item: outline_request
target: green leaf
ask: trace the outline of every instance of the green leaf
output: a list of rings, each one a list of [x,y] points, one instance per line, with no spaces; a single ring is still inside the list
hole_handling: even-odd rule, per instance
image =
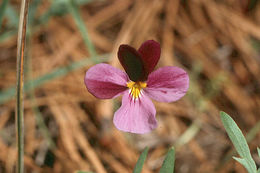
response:
[[[245,167],[249,172],[250,173],[256,173],[256,166],[254,160],[253,160],[246,140],[243,134],[235,122],[229,115],[224,112],[220,112],[221,119],[224,126],[228,134],[228,135],[232,142],[238,153],[242,158],[242,160],[237,158],[235,159],[238,161],[243,165],[245,166]]]
[[[233,159],[237,161],[244,166],[249,173],[255,173],[255,171],[253,171],[250,167],[250,165],[247,160],[243,158],[233,157]]]
[[[173,147],[168,151],[168,152],[162,166],[160,170],[160,173],[173,173],[174,171],[175,154],[175,151]]]
[[[149,150],[147,146],[141,154],[137,162],[133,171],[133,173],[141,173],[142,169],[148,153],[148,149]]]
[[[257,150],[259,158],[260,158],[260,148],[257,147]]]

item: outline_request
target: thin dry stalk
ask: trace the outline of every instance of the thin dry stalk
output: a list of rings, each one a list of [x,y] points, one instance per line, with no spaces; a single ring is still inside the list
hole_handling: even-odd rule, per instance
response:
[[[29,0],[22,0],[21,5],[20,17],[18,33],[17,50],[17,88],[16,113],[17,143],[18,152],[17,171],[19,173],[23,173],[24,167],[24,119],[23,115],[24,111],[23,105],[24,75],[24,53],[26,36],[27,16],[28,12]]]

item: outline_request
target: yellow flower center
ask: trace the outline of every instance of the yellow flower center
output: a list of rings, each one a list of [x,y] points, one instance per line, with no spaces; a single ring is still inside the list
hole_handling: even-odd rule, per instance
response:
[[[131,81],[127,83],[127,87],[130,89],[130,93],[134,99],[136,99],[140,97],[141,92],[143,88],[146,88],[147,84],[144,82],[139,82],[141,81],[135,82]]]

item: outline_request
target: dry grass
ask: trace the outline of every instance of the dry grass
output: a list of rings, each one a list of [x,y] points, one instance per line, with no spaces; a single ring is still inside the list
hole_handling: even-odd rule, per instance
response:
[[[246,134],[253,128],[254,132],[249,134],[251,151],[256,157],[256,148],[260,143],[259,123],[260,119],[260,52],[260,2],[253,10],[245,11],[245,1],[225,0],[227,1],[199,0],[182,1],[172,0],[108,0],[93,2],[81,6],[80,13],[85,22],[91,39],[95,46],[99,60],[104,54],[110,53],[104,61],[120,68],[116,54],[119,45],[126,42],[137,48],[144,41],[148,39],[155,39],[161,43],[162,55],[158,66],[172,65],[183,67],[189,72],[191,83],[188,94],[178,102],[168,104],[155,102],[159,127],[151,133],[146,135],[136,135],[119,132],[112,124],[113,113],[120,104],[120,99],[110,100],[99,100],[93,97],[85,88],[83,80],[86,70],[93,65],[93,61],[86,65],[39,84],[34,91],[27,94],[25,101],[25,162],[26,172],[74,172],[78,170],[87,170],[99,173],[113,172],[124,173],[131,172],[142,149],[146,146],[150,147],[149,155],[143,173],[157,172],[161,165],[163,157],[168,148],[173,145],[177,147],[176,173],[233,172],[242,173],[246,172],[240,165],[231,159],[229,154],[233,147],[228,139],[220,120],[219,111],[223,110],[231,115]],[[90,55],[71,15],[67,14],[61,17],[52,17],[47,24],[38,26],[27,44],[28,54],[32,64],[31,73],[33,79],[38,79],[43,75],[51,73],[58,68],[66,66],[78,61],[82,61]],[[0,105],[0,172],[13,172],[16,159],[15,144],[14,110],[15,102],[13,97]],[[15,84],[15,73],[16,37],[12,36],[0,43],[0,84],[1,94],[5,93],[7,89]],[[51,4],[42,0],[36,14],[39,16],[49,9]],[[43,119],[46,128],[40,122],[39,117]],[[254,157],[259,165],[260,160]],[[5,18],[4,25],[8,22]],[[17,4],[14,0],[13,5]]]

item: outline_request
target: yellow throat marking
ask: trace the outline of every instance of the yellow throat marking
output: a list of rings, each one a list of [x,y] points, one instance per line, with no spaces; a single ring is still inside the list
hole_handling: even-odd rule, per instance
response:
[[[127,83],[127,87],[130,89],[130,93],[134,99],[136,99],[140,97],[141,91],[144,87],[145,89],[147,85],[145,82],[139,82],[141,81],[135,82],[131,81]]]

